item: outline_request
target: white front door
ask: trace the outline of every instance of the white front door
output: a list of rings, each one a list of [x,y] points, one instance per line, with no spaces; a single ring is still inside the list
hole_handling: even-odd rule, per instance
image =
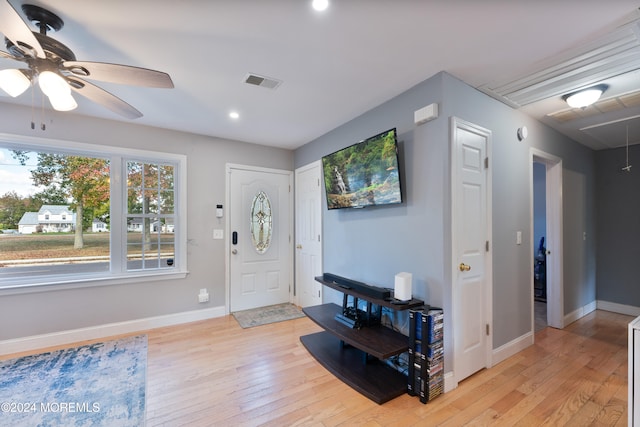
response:
[[[490,347],[489,332],[491,321],[491,302],[490,284],[487,277],[490,272],[490,266],[488,249],[490,232],[488,189],[487,155],[491,132],[456,118],[452,122],[453,147],[452,152],[452,180],[453,288],[454,371],[456,380],[460,381],[481,369],[490,366]]]
[[[229,232],[227,238],[228,247],[229,285],[229,306],[231,312],[290,302],[290,291],[292,282],[291,203],[292,174],[288,171],[261,169],[232,165],[227,165],[228,198],[228,216]]]
[[[321,162],[318,161],[295,170],[295,188],[296,200],[295,204],[296,230],[296,293],[298,297],[298,304],[303,307],[318,305],[322,303],[322,285],[313,278],[322,275],[322,238],[321,234],[322,220],[322,209]]]

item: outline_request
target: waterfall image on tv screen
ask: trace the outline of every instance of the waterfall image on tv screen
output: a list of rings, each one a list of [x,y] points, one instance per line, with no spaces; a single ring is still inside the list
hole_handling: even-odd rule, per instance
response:
[[[391,129],[353,145],[323,157],[323,168],[327,202],[328,209],[351,208],[402,203],[402,198],[398,162],[396,129]]]

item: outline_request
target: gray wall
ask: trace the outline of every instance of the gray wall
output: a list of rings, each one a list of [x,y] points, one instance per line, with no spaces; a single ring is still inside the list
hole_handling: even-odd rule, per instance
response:
[[[449,119],[454,116],[492,130],[491,164],[493,183],[493,236],[492,240],[493,272],[493,345],[494,349],[531,332],[532,264],[533,254],[531,204],[530,148],[534,147],[563,158],[564,225],[564,259],[565,313],[569,313],[595,300],[595,242],[582,240],[583,229],[595,237],[594,202],[594,157],[593,152],[521,113],[479,92],[446,73],[440,73],[295,151],[295,168],[319,159],[324,155],[391,127],[398,127],[406,201],[403,205],[357,210],[323,211],[324,251],[324,270],[380,286],[392,286],[395,273],[402,271],[413,272],[414,295],[433,305],[442,305],[445,310],[445,364],[450,367],[452,342],[450,310],[451,306],[450,214]],[[438,119],[420,126],[413,124],[413,111],[434,102],[440,103],[440,115]],[[529,139],[519,142],[515,132],[522,125],[529,127]],[[523,243],[516,246],[516,231],[522,231]],[[336,298],[329,292],[328,299]]]
[[[47,131],[30,130],[31,109],[0,104],[0,121],[3,133],[55,139],[183,154],[187,156],[188,172],[188,276],[181,280],[166,280],[68,290],[0,296],[0,340],[42,334],[221,306],[225,304],[224,240],[212,240],[212,228],[224,228],[224,222],[215,218],[215,205],[225,203],[225,166],[226,162],[292,170],[293,151],[170,131],[132,124],[92,119],[67,113],[45,112],[47,119]],[[199,288],[209,288],[210,302],[203,304],[197,302]]]
[[[640,251],[640,212],[640,144],[629,147],[630,164],[634,166],[630,172],[624,172],[620,169],[626,165],[626,153],[624,148],[598,151],[596,156],[597,174],[597,223],[598,227],[597,274],[597,299],[640,308],[640,287],[638,283],[638,272],[636,268]]]

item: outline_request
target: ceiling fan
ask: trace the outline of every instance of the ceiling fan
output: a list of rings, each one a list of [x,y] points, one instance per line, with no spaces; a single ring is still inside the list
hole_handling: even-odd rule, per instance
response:
[[[77,61],[73,51],[63,44],[47,35],[47,31],[59,31],[64,25],[63,20],[53,13],[41,7],[28,4],[22,5],[22,10],[27,18],[38,28],[40,32],[33,32],[10,3],[6,0],[0,0],[0,32],[4,34],[6,47],[9,52],[0,51],[0,58],[7,58],[26,63],[28,68],[0,70],[0,87],[12,96],[18,96],[37,81],[44,94],[48,97],[54,109],[61,111],[68,111],[78,107],[70,92],[73,91],[93,101],[122,116],[131,119],[142,117],[142,113],[123,100],[84,79],[89,79],[113,83],[156,88],[174,88],[173,82],[167,73],[138,67],[110,63]]]

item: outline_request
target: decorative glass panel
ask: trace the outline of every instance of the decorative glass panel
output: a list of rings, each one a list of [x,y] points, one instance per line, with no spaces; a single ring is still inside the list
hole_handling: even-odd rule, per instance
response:
[[[252,242],[256,250],[260,254],[264,254],[270,246],[272,234],[272,215],[271,204],[267,194],[262,191],[260,191],[253,199],[251,211],[251,232]]]

